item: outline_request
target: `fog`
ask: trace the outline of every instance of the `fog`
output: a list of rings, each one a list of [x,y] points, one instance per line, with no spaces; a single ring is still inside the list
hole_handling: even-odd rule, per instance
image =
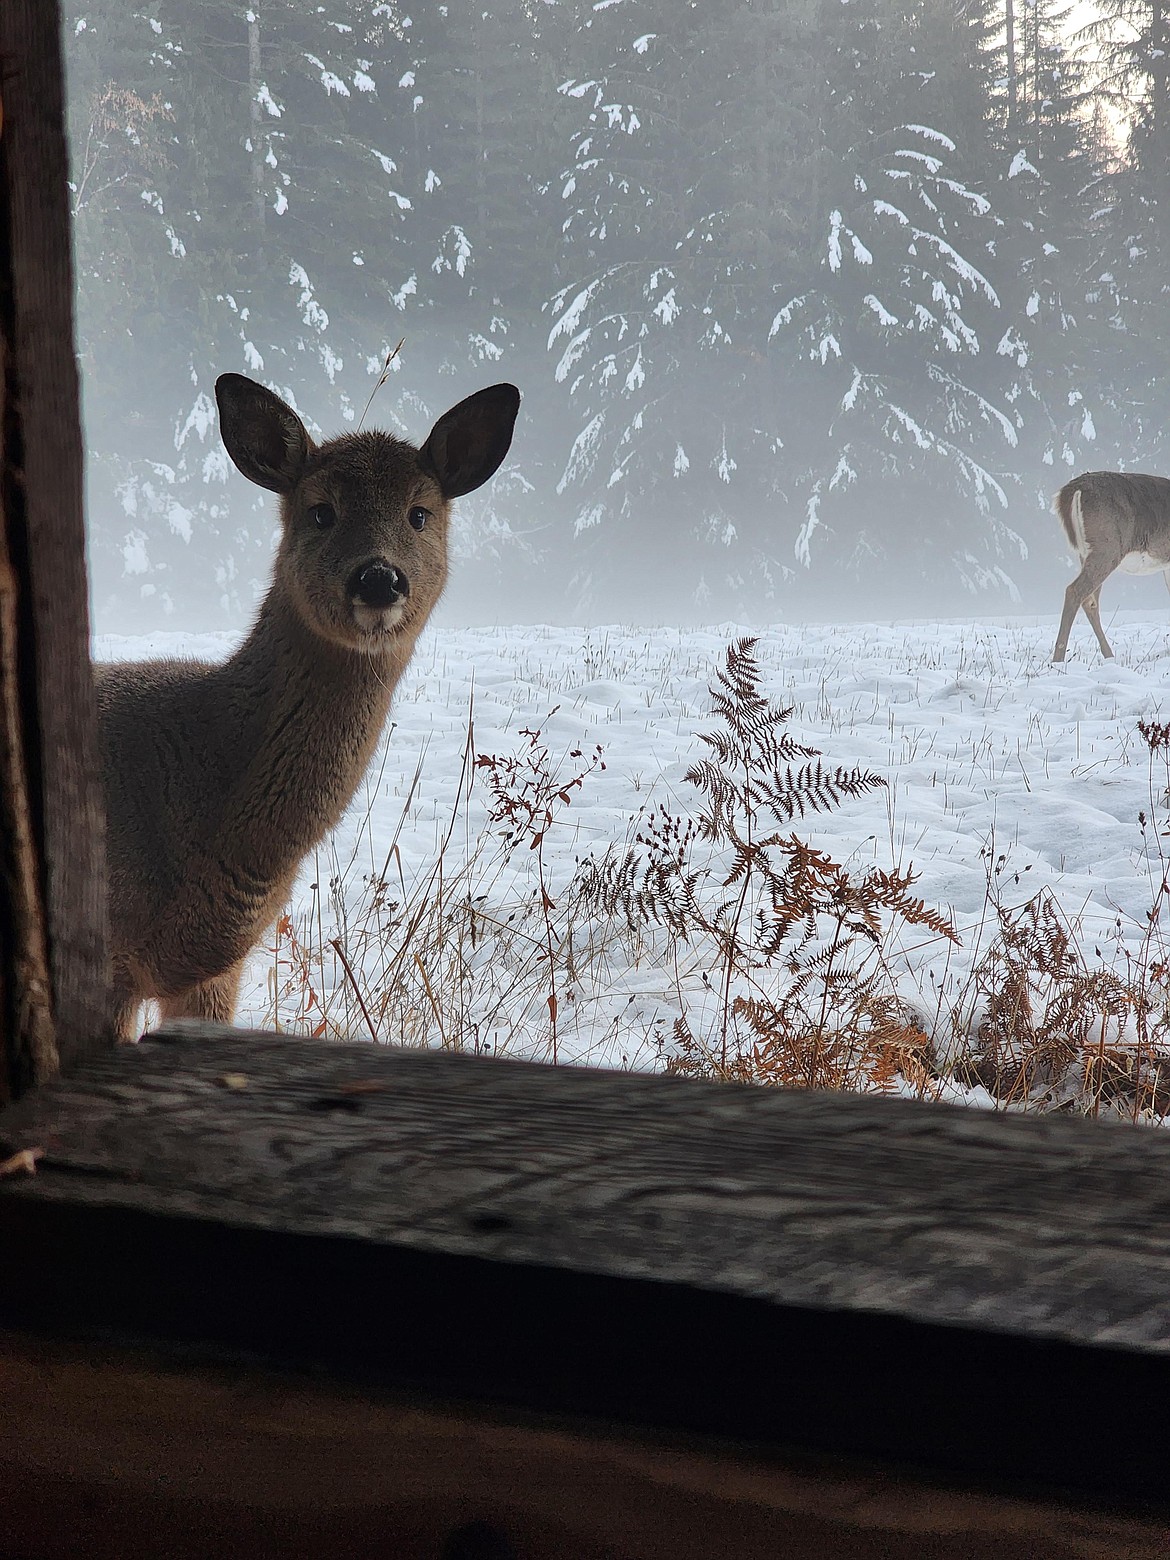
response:
[[[447,623],[692,623],[916,618],[1057,611],[1070,568],[1050,497],[1075,472],[1100,467],[1168,472],[1170,300],[1162,267],[1170,202],[1166,55],[1150,43],[1162,13],[1142,0],[1103,0],[1092,40],[1070,31],[1062,5],[912,0],[504,0],[499,4],[169,0],[137,9],[103,0],[65,6],[94,623],[99,633],[243,627],[263,589],[275,536],[275,502],[232,469],[215,427],[214,379],[225,370],[252,375],[285,396],[318,436],[376,425],[420,442],[445,408],[483,385],[510,379],[524,398],[512,452],[491,485],[457,503],[451,585],[441,611]],[[1106,606],[1162,607],[1161,581],[1113,578]]]

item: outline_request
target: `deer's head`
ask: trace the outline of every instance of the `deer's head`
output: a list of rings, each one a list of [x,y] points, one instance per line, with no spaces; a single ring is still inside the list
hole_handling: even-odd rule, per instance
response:
[[[283,532],[274,575],[308,627],[325,639],[344,648],[379,654],[404,630],[416,633],[438,600],[447,576],[447,536],[452,500],[481,486],[495,473],[509,449],[520,400],[516,387],[504,383],[476,392],[439,418],[421,449],[381,431],[352,433],[315,445],[294,410],[268,389],[239,374],[224,374],[216,383],[222,438],[235,465],[248,480],[280,495]]]

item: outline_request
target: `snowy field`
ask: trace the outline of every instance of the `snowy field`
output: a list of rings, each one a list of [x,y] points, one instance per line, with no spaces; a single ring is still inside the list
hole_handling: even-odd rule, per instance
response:
[[[515,952],[486,934],[512,925],[542,879],[555,904],[583,857],[633,837],[640,809],[662,802],[675,814],[695,814],[699,800],[683,773],[702,751],[696,734],[710,727],[708,682],[740,628],[724,625],[701,630],[598,628],[431,629],[396,695],[388,740],[340,831],[303,870],[287,922],[251,960],[238,1021],[334,1034],[429,1043],[548,1056],[547,974],[509,987],[504,968]],[[1049,619],[765,628],[757,654],[772,697],[794,708],[788,730],[837,765],[865,765],[889,785],[797,825],[799,834],[850,868],[914,866],[922,899],[952,916],[963,946],[921,934],[895,953],[899,988],[928,1032],[965,981],[987,934],[989,894],[1016,904],[1049,887],[1089,956],[1110,967],[1141,954],[1148,912],[1163,874],[1157,831],[1139,826],[1139,812],[1165,825],[1167,772],[1136,731],[1138,721],[1170,719],[1170,623],[1154,612],[1119,614],[1107,626],[1118,659],[1102,663],[1081,621],[1064,667],[1048,664],[1056,625]],[[557,1060],[643,1068],[658,1065],[682,992],[677,967],[614,943],[593,959],[593,983],[560,974]],[[560,803],[538,851],[513,851],[486,822],[485,773],[466,760],[469,730],[475,754],[504,755],[544,747],[563,782],[585,771],[597,744],[603,761]],[[425,942],[418,906],[447,894],[478,906],[481,942],[464,952],[457,1006],[442,925]],[[99,660],[181,654],[216,659],[231,649],[228,635],[99,636]],[[388,1003],[385,986],[408,970],[416,995],[409,1010]],[[529,913],[527,940],[545,935]]]

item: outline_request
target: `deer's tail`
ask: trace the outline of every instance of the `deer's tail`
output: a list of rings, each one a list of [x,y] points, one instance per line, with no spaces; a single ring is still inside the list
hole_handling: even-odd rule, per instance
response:
[[[1083,554],[1085,545],[1085,535],[1083,517],[1083,500],[1080,479],[1076,478],[1064,485],[1054,497],[1052,508],[1061,521],[1071,548],[1079,554]]]

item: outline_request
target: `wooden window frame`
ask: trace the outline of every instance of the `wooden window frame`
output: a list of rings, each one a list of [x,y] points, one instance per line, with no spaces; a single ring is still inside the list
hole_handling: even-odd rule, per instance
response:
[[[314,1042],[181,1025],[116,1051],[101,1032],[106,970],[102,841],[90,678],[57,4],[5,0],[0,15],[0,799],[0,1009],[4,1024],[0,1175],[0,1554],[318,1554],[328,1548],[419,1557],[772,1555],[1155,1557],[1170,1544],[1165,1456],[1170,1436],[1170,1138],[1115,1124],[992,1114],[873,1098],[796,1093]]]

